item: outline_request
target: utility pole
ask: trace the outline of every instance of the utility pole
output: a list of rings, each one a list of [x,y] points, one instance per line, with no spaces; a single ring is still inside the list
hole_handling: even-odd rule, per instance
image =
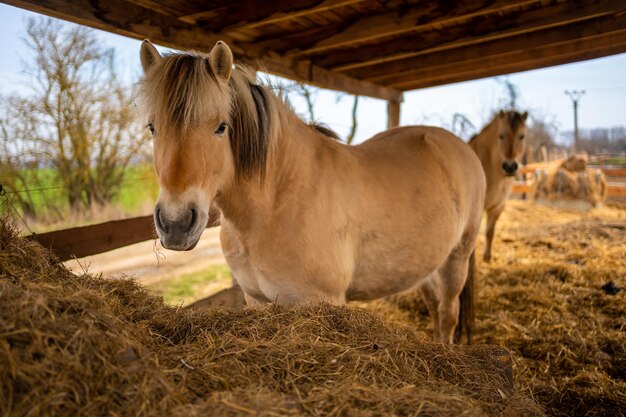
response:
[[[565,93],[567,95],[572,99],[574,110],[574,143],[573,150],[575,154],[579,149],[579,143],[578,120],[578,104],[581,97],[585,94],[585,90],[566,90]]]

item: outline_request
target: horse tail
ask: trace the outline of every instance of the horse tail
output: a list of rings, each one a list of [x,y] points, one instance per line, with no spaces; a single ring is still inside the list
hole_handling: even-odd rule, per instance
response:
[[[464,333],[466,334],[468,344],[472,344],[472,337],[474,326],[474,286],[475,264],[475,249],[471,254],[469,260],[467,278],[461,293],[460,298],[459,320],[455,330],[454,339],[455,343],[459,343]]]

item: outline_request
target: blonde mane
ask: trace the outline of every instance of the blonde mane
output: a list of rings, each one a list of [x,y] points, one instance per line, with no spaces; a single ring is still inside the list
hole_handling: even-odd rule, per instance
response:
[[[207,54],[195,53],[174,53],[165,55],[160,63],[150,70],[139,84],[139,97],[150,119],[158,122],[157,130],[182,139],[190,128],[212,117],[221,117],[230,128],[229,136],[235,162],[236,173],[240,177],[249,178],[257,174],[262,181],[265,174],[268,151],[278,133],[279,128],[277,109],[278,100],[263,87],[256,83],[254,73],[246,66],[237,65],[227,84],[219,79],[212,69]]]

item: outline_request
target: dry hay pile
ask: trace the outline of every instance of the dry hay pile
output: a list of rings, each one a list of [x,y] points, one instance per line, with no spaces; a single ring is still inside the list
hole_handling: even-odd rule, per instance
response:
[[[577,208],[585,210],[600,206],[607,198],[607,184],[605,176],[600,169],[587,169],[587,155],[572,155],[552,170],[536,171],[531,194],[536,202],[549,205],[568,208]]]
[[[5,226],[0,226],[0,414],[4,416],[107,415],[114,416],[275,415],[340,415],[344,416],[397,415],[531,416],[543,414],[535,402],[513,391],[493,358],[494,346],[445,346],[423,340],[410,327],[390,324],[365,311],[350,307],[314,306],[295,308],[272,306],[257,310],[241,309],[235,310],[215,309],[196,311],[169,307],[130,279],[104,279],[86,274],[78,276],[55,264],[49,253],[35,243],[18,238]]]
[[[514,370],[518,391],[529,393],[553,416],[625,416],[626,411],[626,211],[607,207],[584,213],[530,205],[520,201],[510,201],[501,218],[494,242],[494,260],[489,264],[478,262],[476,342],[497,344],[514,351]],[[418,294],[409,294],[390,301],[376,302],[370,307],[391,320],[414,323],[423,330],[431,325],[426,310]],[[478,252],[482,251],[483,241],[481,237]]]

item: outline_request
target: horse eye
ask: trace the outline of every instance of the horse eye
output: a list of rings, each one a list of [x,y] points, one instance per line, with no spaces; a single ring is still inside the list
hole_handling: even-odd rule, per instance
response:
[[[218,136],[222,136],[225,132],[227,126],[225,123],[221,123],[215,132],[216,135]]]
[[[522,133],[519,137],[520,140],[523,140],[525,137],[524,133],[523,135]]]
[[[500,134],[499,137],[499,139],[504,140],[504,134]]]
[[[153,136],[155,135],[155,129],[153,124],[152,123],[148,123],[147,126],[148,127],[150,131]]]

